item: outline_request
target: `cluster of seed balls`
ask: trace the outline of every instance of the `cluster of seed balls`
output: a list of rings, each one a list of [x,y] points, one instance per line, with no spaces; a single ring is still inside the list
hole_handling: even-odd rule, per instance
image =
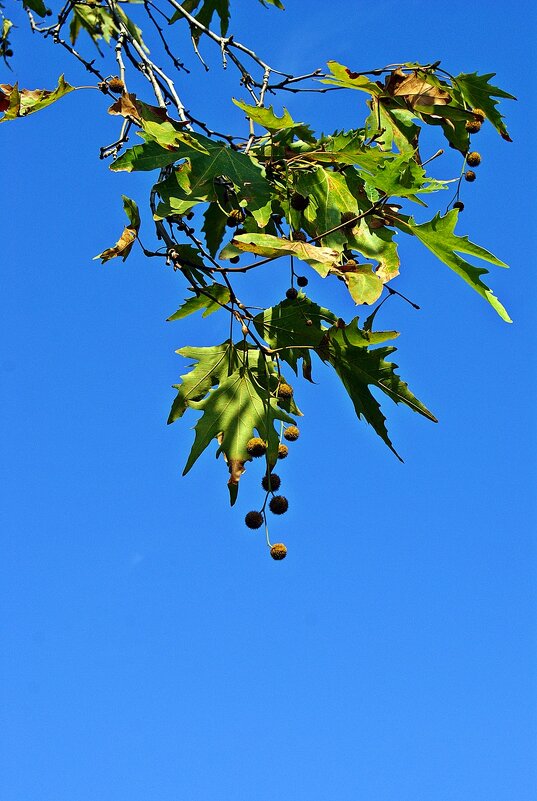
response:
[[[485,112],[475,107],[472,111],[473,118],[468,120],[465,125],[466,130],[472,135],[479,132],[486,117]],[[477,167],[481,162],[481,155],[475,151],[471,151],[466,156],[466,164],[470,167]],[[476,173],[471,168],[465,172],[464,177],[467,182],[472,182],[476,180]],[[461,200],[453,203],[453,207],[461,211],[465,208]]]
[[[288,501],[285,496],[274,494],[279,490],[281,483],[280,477],[275,473],[269,473],[262,477],[261,485],[265,492],[273,494],[269,504],[269,508],[272,513],[278,515],[284,514],[288,509]],[[255,458],[265,455],[267,448],[267,444],[261,437],[254,437],[249,440],[246,447],[248,454]],[[246,526],[251,529],[259,529],[265,521],[264,511],[253,510],[248,512],[245,517]],[[287,547],[282,543],[277,543],[271,546],[270,554],[274,560],[283,560],[287,554]],[[300,434],[298,427],[291,425],[284,430],[283,436],[288,442],[296,441]],[[281,383],[278,388],[278,397],[291,398],[294,390],[287,384]],[[288,446],[282,443],[278,446],[278,459],[283,459],[288,456]]]

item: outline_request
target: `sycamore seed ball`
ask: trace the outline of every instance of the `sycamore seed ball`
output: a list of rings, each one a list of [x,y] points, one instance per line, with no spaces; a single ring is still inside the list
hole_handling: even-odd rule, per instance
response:
[[[307,286],[308,284],[308,278],[305,276],[298,276],[296,280],[297,280],[297,285],[302,288]]]
[[[125,88],[123,81],[117,76],[115,76],[108,81],[108,85],[111,90],[115,93],[122,93]]]
[[[275,560],[281,560],[285,558],[287,554],[287,550],[286,546],[282,543],[276,543],[271,547],[270,551],[271,557]]]
[[[247,443],[246,448],[248,454],[253,457],[258,457],[262,456],[266,453],[267,449],[267,445],[265,441],[259,437],[255,437],[250,439]]]
[[[306,236],[302,231],[293,231],[292,234],[292,239],[293,241],[306,242],[307,237]]]
[[[293,395],[293,389],[288,383],[282,382],[284,383],[280,383],[277,389],[277,393],[278,398],[285,399],[290,399]]]
[[[261,484],[263,489],[268,492],[269,491],[277,491],[281,485],[281,481],[280,477],[276,474],[272,473],[269,478],[267,475],[263,476]]]
[[[474,120],[468,120],[465,124],[466,131],[472,134],[476,133],[480,131],[482,125],[481,121],[476,119]]]
[[[464,203],[461,201],[457,201],[453,204],[453,208],[456,209],[458,209],[461,213],[464,209]]]
[[[466,160],[468,165],[472,167],[475,167],[479,165],[481,161],[481,157],[479,153],[474,151],[468,154]]]
[[[299,437],[300,433],[298,427],[291,425],[285,429],[283,433],[283,437],[288,441],[296,441]]]
[[[278,448],[278,454],[277,458],[280,459],[285,459],[288,455],[288,448],[285,444],[280,444]]]
[[[280,515],[285,513],[288,509],[289,504],[287,499],[285,496],[277,495],[272,498],[269,504],[270,511],[275,514]]]
[[[469,170],[465,173],[464,177],[466,181],[471,182],[475,181],[476,179],[476,175],[474,171],[470,170]]]
[[[479,121],[484,122],[486,118],[486,116],[485,112],[481,109],[477,108],[472,108],[472,113]]]
[[[287,299],[291,300],[295,300],[298,296],[298,292],[296,288],[292,287],[291,287],[286,291],[286,295]]]
[[[251,529],[257,529],[261,527],[263,523],[264,519],[262,513],[258,511],[251,511],[246,514],[245,519],[246,526]]]

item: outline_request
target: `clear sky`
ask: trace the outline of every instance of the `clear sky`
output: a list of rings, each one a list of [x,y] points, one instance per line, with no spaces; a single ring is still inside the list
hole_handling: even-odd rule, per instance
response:
[[[401,465],[354,411],[328,370],[318,370],[316,386],[296,384],[302,436],[279,471],[291,509],[271,530],[290,550],[285,562],[271,561],[260,534],[244,528],[244,513],[258,504],[261,466],[250,465],[235,508],[228,508],[225,466],[208,451],[185,479],[180,476],[192,438],[193,415],[166,427],[173,385],[185,367],[175,348],[225,339],[225,320],[164,322],[185,296],[181,276],[138,253],[101,267],[92,257],[115,241],[123,223],[122,192],[141,204],[144,238],[152,240],[146,201],[151,175],[112,174],[98,158],[98,147],[113,140],[118,122],[106,116],[107,99],[98,92],[77,92],[34,117],[0,126],[3,309],[0,318],[1,445],[1,707],[0,798],[6,801],[532,801],[536,798],[535,501],[535,302],[534,105],[532,48],[535,40],[534,3],[493,3],[289,2],[286,14],[250,1],[236,4],[234,29],[284,70],[303,73],[333,58],[358,71],[404,60],[441,61],[451,72],[497,72],[496,84],[520,98],[503,106],[514,142],[507,145],[486,125],[478,138],[483,161],[475,184],[465,185],[459,230],[509,263],[511,271],[492,268],[491,284],[514,318],[510,327],[448,269],[411,243],[402,243],[403,268],[394,286],[423,307],[419,313],[395,298],[383,307],[381,324],[402,331],[395,360],[412,389],[439,416],[438,426],[386,401],[392,439],[406,461]],[[14,70],[23,86],[52,86],[60,71],[77,86],[88,79],[63,53],[29,35],[17,3]],[[243,123],[226,98],[236,90],[215,71],[213,91],[186,45],[182,54],[194,73],[178,83],[188,105],[225,127]],[[365,116],[362,96],[286,97],[290,111],[324,131],[359,125]],[[244,291],[269,303],[281,298],[287,286],[287,268],[269,265]],[[310,293],[349,319],[354,310],[338,284],[325,290],[313,279]],[[452,155],[433,169],[435,177],[451,177]],[[0,66],[0,82],[12,82],[13,75]]]

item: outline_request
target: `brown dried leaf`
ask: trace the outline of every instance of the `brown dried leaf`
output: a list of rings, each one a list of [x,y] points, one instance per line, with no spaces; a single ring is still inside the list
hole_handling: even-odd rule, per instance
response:
[[[102,264],[116,257],[121,256],[125,262],[125,260],[129,254],[136,239],[137,233],[136,229],[131,226],[125,227],[121,236],[117,243],[112,247],[107,249],[94,258],[100,258]]]
[[[146,104],[139,101],[134,93],[127,93],[125,92],[116,100],[108,110],[110,114],[131,118],[141,126],[144,120],[157,118],[163,121],[167,120],[167,114],[165,109],[159,107]]]
[[[445,105],[451,103],[451,97],[449,93],[438,87],[434,86],[427,81],[424,75],[415,71],[407,75],[401,70],[395,70],[388,78],[385,85],[385,93],[391,96],[403,97],[408,104],[413,108],[417,106],[426,106]]]

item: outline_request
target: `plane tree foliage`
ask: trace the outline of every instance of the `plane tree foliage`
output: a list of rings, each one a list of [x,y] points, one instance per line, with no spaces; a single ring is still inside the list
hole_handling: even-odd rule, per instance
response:
[[[332,61],[307,74],[293,75],[278,68],[231,34],[230,0],[86,0],[51,8],[42,0],[21,0],[32,32],[65,51],[67,72],[71,57],[85,67],[91,87],[75,87],[61,74],[55,87],[26,88],[9,79],[17,32],[9,17],[16,0],[0,2],[0,51],[5,79],[0,85],[0,122],[16,123],[74,92],[96,87],[104,96],[103,111],[117,118],[118,138],[100,148],[100,157],[116,172],[151,172],[155,182],[140,212],[135,201],[123,195],[126,223],[117,240],[98,254],[102,264],[127,259],[135,247],[175,270],[182,281],[186,300],[168,319],[175,322],[193,314],[210,327],[212,314],[229,315],[229,338],[208,347],[183,346],[176,352],[186,361],[167,422],[197,413],[193,444],[183,472],[187,473],[207,447],[221,455],[231,503],[235,503],[246,462],[260,457],[266,464],[260,508],[245,515],[249,528],[264,528],[273,559],[287,555],[283,543],[270,544],[267,513],[282,514],[288,507],[275,469],[298,437],[300,380],[313,381],[320,361],[334,371],[360,419],[364,419],[397,457],[378,397],[403,405],[431,421],[437,419],[402,379],[392,358],[397,331],[376,329],[376,313],[389,297],[404,296],[390,284],[402,269],[397,246],[401,236],[415,238],[467,284],[506,323],[511,318],[489,286],[487,266],[507,267],[499,258],[458,231],[462,188],[475,179],[481,158],[474,143],[483,125],[492,125],[503,139],[511,142],[498,101],[514,97],[493,85],[494,74],[450,73],[440,64],[400,63],[362,72],[358,64],[343,65]],[[214,47],[223,68],[236,75],[236,95],[221,101],[235,104],[245,121],[238,131],[222,131],[217,111],[210,120],[196,117],[195,96],[181,98],[176,87],[177,75],[188,76],[199,60],[203,72],[210,72],[203,55]],[[319,102],[332,92],[344,92],[364,110],[362,120],[342,120],[340,129],[319,133],[312,122],[294,118],[290,100],[303,91],[319,93]],[[267,309],[241,302],[241,282],[276,259],[289,265],[289,283],[281,287],[281,301]],[[460,171],[442,181],[428,175],[429,163],[443,154],[443,149],[423,161],[419,139],[427,126],[435,126],[447,146],[460,154]],[[328,282],[338,280],[349,297],[346,307],[366,307],[344,318],[307,292],[312,271]],[[417,223],[411,209],[433,205],[431,220]],[[246,0],[239,13],[258,3],[284,11],[280,0]],[[153,232],[153,245],[139,237],[142,216]],[[183,61],[186,44],[191,51],[189,64]]]

